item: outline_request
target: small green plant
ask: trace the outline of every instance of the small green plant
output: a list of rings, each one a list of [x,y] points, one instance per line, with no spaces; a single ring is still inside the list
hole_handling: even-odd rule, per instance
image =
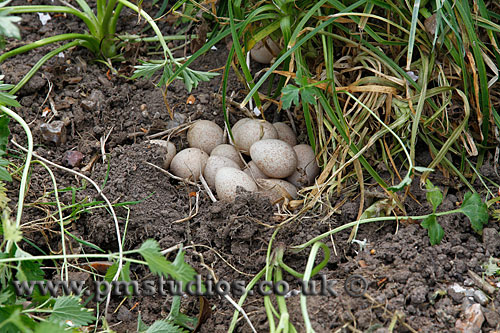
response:
[[[500,259],[490,257],[487,264],[486,262],[483,266],[483,267],[487,276],[493,276],[500,275]]]
[[[16,246],[13,253],[0,252],[0,278],[2,285],[0,292],[0,331],[5,332],[15,331],[30,332],[42,332],[38,330],[39,325],[57,328],[57,332],[70,328],[80,328],[93,322],[96,318],[90,309],[86,309],[79,298],[85,295],[83,289],[81,295],[69,295],[54,297],[48,294],[44,295],[39,286],[34,287],[34,293],[28,298],[14,294],[13,281],[43,281],[45,273],[41,268],[41,260],[55,260],[62,259],[62,255],[31,256]],[[173,262],[169,262],[161,253],[158,243],[150,238],[139,249],[123,252],[128,256],[123,258],[127,263],[120,272],[120,280],[130,281],[130,263],[147,265],[152,273],[169,277],[182,282],[183,286],[194,279],[196,271],[184,261],[184,253],[181,249]],[[87,260],[98,259],[117,260],[119,256],[118,252],[108,254],[93,254],[67,255],[65,259],[74,259],[78,258]],[[180,318],[187,321],[178,313],[176,317],[172,316],[164,324],[172,328],[171,332],[183,332],[174,319]],[[117,263],[109,268],[104,279],[110,282],[119,267]],[[8,238],[19,242],[22,238],[21,232],[7,235],[4,222],[4,239]],[[145,261],[133,259],[135,254],[141,255]],[[9,217],[4,215],[3,219]]]
[[[477,233],[481,234],[484,226],[488,221],[488,211],[486,203],[482,202],[479,194],[475,193],[467,192],[462,203],[461,207],[455,210],[443,213],[449,214],[454,213],[463,213],[468,217],[472,228]],[[431,183],[428,179],[425,186],[427,191],[426,195],[427,201],[433,206],[433,213],[428,215],[421,223],[422,227],[428,230],[428,234],[430,242],[433,245],[439,244],[444,236],[444,231],[441,225],[437,221],[438,213],[435,212],[443,200],[443,196],[440,190]]]
[[[20,37],[12,29],[12,22],[16,21],[15,17],[5,16],[9,14],[38,13],[63,13],[71,15],[83,21],[88,29],[88,33],[67,33],[49,37],[17,48],[0,55],[0,63],[10,57],[47,45],[60,42],[68,42],[45,55],[12,90],[13,94],[22,87],[47,60],[63,51],[75,46],[82,46],[87,48],[98,58],[110,66],[113,60],[122,59],[118,52],[122,40],[115,34],[120,14],[124,7],[128,7],[144,18],[156,34],[155,41],[159,42],[163,50],[163,60],[146,62],[141,65],[137,66],[133,78],[140,77],[150,77],[156,72],[162,69],[163,73],[158,85],[164,85],[167,81],[177,78],[178,74],[174,76],[174,68],[181,67],[181,62],[173,56],[165,41],[164,37],[155,22],[143,9],[126,0],[97,0],[97,15],[93,11],[85,0],[76,0],[80,10],[66,3],[64,6],[44,5],[9,6],[0,7],[0,17],[5,19],[0,22],[6,32],[6,36]],[[206,81],[218,74],[191,70],[186,66],[180,76],[189,90],[196,86],[202,81]]]
[[[304,273],[301,273],[286,265],[283,258],[285,253],[285,248],[284,244],[277,245],[276,249],[271,252],[271,247],[273,243],[271,239],[268,249],[266,265],[251,281],[247,286],[244,293],[238,302],[238,306],[241,307],[249,294],[253,293],[252,289],[262,278],[271,283],[276,283],[277,287],[279,282],[283,282],[283,273],[287,273],[301,280],[303,284],[308,291],[312,291],[309,281],[317,274],[328,264],[330,257],[330,249],[323,242],[315,242],[312,246]],[[283,287],[278,289],[279,293],[275,297],[277,309],[274,307],[271,296],[271,288],[269,285],[265,287],[264,305],[269,324],[269,332],[298,332],[290,320],[290,315],[287,308],[286,299],[283,294]],[[307,305],[307,296],[302,293],[300,297],[300,305],[305,327],[307,332],[313,332],[311,323],[309,317]],[[233,332],[236,327],[238,316],[238,311],[235,311],[228,332]],[[323,258],[321,262],[315,266],[315,261],[321,248],[323,251]],[[252,331],[256,332],[253,326]],[[272,238],[276,235],[276,231]]]
[[[14,23],[19,22],[22,18],[14,16],[9,16],[9,11],[0,11],[0,49],[3,49],[5,46],[5,41],[4,37],[8,37],[20,39],[21,37],[19,29]],[[4,1],[0,3],[0,8],[5,7],[11,1]]]

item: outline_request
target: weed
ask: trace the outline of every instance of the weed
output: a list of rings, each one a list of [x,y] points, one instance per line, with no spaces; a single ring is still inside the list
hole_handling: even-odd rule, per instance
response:
[[[123,60],[118,53],[121,39],[115,35],[120,14],[124,7],[128,7],[145,19],[156,35],[156,41],[160,43],[163,50],[163,60],[146,62],[138,66],[132,78],[143,77],[149,78],[160,69],[163,73],[158,85],[164,85],[167,81],[177,78],[178,74],[174,75],[173,68],[181,66],[179,60],[175,59],[167,45],[164,37],[153,19],[141,8],[126,0],[97,0],[96,8],[97,14],[93,11],[85,0],[77,0],[78,9],[68,4],[63,6],[47,5],[7,6],[0,7],[0,17],[4,17],[0,24],[9,36],[19,37],[12,28],[12,22],[16,21],[16,17],[6,16],[8,14],[39,13],[62,13],[71,15],[83,21],[89,32],[84,34],[76,33],[69,33],[48,37],[4,53],[0,57],[0,63],[8,58],[34,49],[43,46],[60,42],[68,42],[50,52],[39,60],[36,64],[11,91],[13,93],[17,92],[38,70],[44,63],[52,57],[74,46],[81,46],[87,48],[97,57],[110,66],[112,60]],[[206,81],[218,74],[191,70],[186,67],[180,76],[189,91],[202,81]]]

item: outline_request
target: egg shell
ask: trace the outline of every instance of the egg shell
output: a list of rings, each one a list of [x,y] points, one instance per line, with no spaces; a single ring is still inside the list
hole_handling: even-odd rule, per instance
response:
[[[149,143],[153,144],[158,145],[165,149],[165,155],[163,161],[163,165],[165,169],[168,169],[172,160],[176,154],[177,153],[175,145],[171,142],[166,140],[150,140]]]
[[[254,46],[250,51],[250,54],[253,60],[262,64],[270,64],[273,59],[280,53],[281,49],[277,43],[270,38],[265,39],[257,42]]]
[[[256,184],[251,177],[246,174],[242,171],[234,168],[224,167],[219,169],[216,175],[215,180],[215,186],[217,195],[220,200],[225,201],[234,201],[236,195],[237,187],[241,187],[247,191],[251,192],[255,192],[258,188]]]
[[[254,120],[247,121],[236,127],[233,131],[234,142],[235,146],[239,149],[244,153],[248,155],[251,146],[256,142],[261,140],[270,139],[278,139],[278,134],[276,130],[272,124],[266,121],[254,119]]]
[[[236,129],[237,128],[245,123],[249,121],[250,121],[254,120],[250,118],[243,118],[239,120],[232,126],[232,130]]]
[[[220,156],[225,157],[233,161],[239,165],[241,170],[244,165],[243,161],[242,161],[238,152],[234,146],[227,144],[223,144],[219,145],[213,149],[210,155],[213,156]]]
[[[247,165],[249,166],[243,170],[243,171],[254,179],[256,180],[259,179],[268,179],[269,177],[264,174],[257,166],[254,161],[250,161]]]
[[[285,123],[281,122],[275,122],[277,123],[273,123],[273,125],[276,129],[278,134],[278,139],[279,139],[286,142],[292,146],[292,147],[296,145],[297,143],[297,139],[295,134],[290,126]]]
[[[181,151],[175,155],[170,164],[170,169],[173,174],[179,177],[184,178],[190,178],[196,181],[199,179],[199,175],[204,171],[209,155],[200,149],[198,148],[188,148]]]
[[[320,169],[316,161],[315,154],[311,146],[306,144],[302,144],[292,147],[296,153],[297,157],[297,164],[295,172],[290,176],[287,179],[289,182],[299,187],[313,185],[315,178],[320,174]]]
[[[284,178],[290,176],[296,170],[297,160],[296,154],[292,146],[283,141],[275,139],[268,139],[259,141],[253,144],[250,149],[250,154],[252,159],[263,173],[271,178]]]
[[[215,123],[211,121],[205,120],[198,120],[190,127],[188,131],[187,136],[188,143],[191,148],[198,148],[204,151],[208,154],[217,146],[224,143],[224,133],[221,127],[220,127]]]
[[[297,188],[292,184],[284,180],[280,179],[260,179],[256,181],[259,188],[259,193],[264,196],[268,197],[272,204],[281,201],[285,197],[293,199],[297,199]]]
[[[225,157],[213,155],[208,158],[205,168],[204,172],[204,176],[207,183],[211,188],[215,188],[215,177],[218,170],[223,167],[231,167],[239,170],[241,169],[238,164],[231,160]]]

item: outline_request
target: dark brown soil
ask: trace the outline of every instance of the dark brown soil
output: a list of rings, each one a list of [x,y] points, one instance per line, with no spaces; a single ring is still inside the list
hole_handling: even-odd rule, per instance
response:
[[[199,188],[173,180],[146,162],[162,167],[163,149],[147,141],[148,136],[188,121],[203,118],[223,124],[222,110],[217,94],[220,90],[221,77],[202,84],[191,92],[196,99],[193,105],[185,104],[189,94],[179,80],[169,87],[167,99],[177,116],[171,121],[159,89],[146,80],[130,81],[107,72],[106,67],[91,60],[93,56],[83,49],[72,49],[49,61],[17,95],[22,107],[15,110],[29,123],[35,137],[36,153],[61,165],[66,151],[75,150],[85,154],[82,167],[94,163],[86,174],[99,184],[105,183],[104,192],[112,202],[141,201],[129,206],[128,227],[124,245],[125,250],[138,248],[146,239],[153,238],[165,249],[181,243],[187,246],[185,259],[205,277],[212,269],[217,279],[250,281],[265,265],[267,248],[274,230],[264,225],[276,225],[280,220],[276,210],[264,199],[243,193],[232,203],[212,203],[204,191],[200,192],[199,210],[195,216],[182,222],[177,222],[188,216],[196,199],[189,194]],[[332,251],[332,259],[321,272],[329,280],[334,280],[337,296],[308,297],[307,304],[313,327],[318,332],[347,332],[356,329],[367,332],[386,332],[396,311],[402,314],[407,325],[420,332],[452,332],[465,307],[481,300],[455,291],[454,283],[476,293],[480,288],[471,281],[469,270],[481,276],[484,264],[491,257],[500,257],[499,221],[491,220],[481,236],[474,233],[467,218],[461,215],[451,215],[438,219],[446,233],[441,245],[430,246],[426,231],[417,223],[379,223],[360,226],[357,239],[368,242],[362,250],[357,244],[347,244],[348,230],[324,239]],[[303,243],[315,236],[356,219],[360,200],[344,194],[329,198],[333,204],[347,200],[337,213],[326,219],[311,214],[288,224],[279,231],[275,241],[288,247]],[[171,299],[159,297],[133,297],[122,303],[118,311],[109,315],[109,322],[117,332],[136,331],[138,313],[147,325],[167,316]],[[90,210],[67,227],[73,234],[108,251],[117,251],[113,220],[105,209]],[[47,173],[37,165],[33,170],[23,223],[45,218],[47,214],[37,202],[54,200],[48,193],[53,189]],[[43,27],[35,16],[24,15],[21,25],[24,43],[58,33],[79,30],[82,26],[63,17],[54,18]],[[226,332],[235,309],[224,297],[209,297],[211,315],[201,328],[201,332]],[[49,48],[47,47],[8,60],[0,66],[7,83],[16,83]],[[47,218],[42,226],[25,228],[25,236],[47,251],[60,249],[57,223]],[[49,119],[66,121],[67,141],[59,146],[43,143],[39,126]],[[262,297],[252,296],[242,306],[259,332],[268,331],[268,325]],[[482,308],[485,319],[482,332],[500,330],[500,301],[496,295],[489,295]],[[219,44],[218,49],[198,60],[192,68],[204,70],[220,68],[224,65],[227,54],[226,44]],[[454,209],[463,198],[467,188],[448,186],[437,178],[433,181],[447,193],[440,211]],[[349,296],[344,289],[345,279],[357,273],[369,281],[368,296],[357,298]],[[405,202],[408,215],[421,215],[432,211],[415,181],[410,191],[422,205],[409,198]],[[299,333],[305,331],[298,296],[286,298],[291,320]],[[309,249],[298,254],[285,253],[285,263],[303,273],[309,255]],[[82,187],[82,180],[54,168],[59,188]],[[76,192],[76,200],[100,200],[96,192],[88,186]],[[185,297],[182,308],[187,314],[197,316],[197,297]],[[47,95],[53,100],[58,115],[42,116]],[[19,142],[25,142],[23,130],[12,122],[12,136]],[[500,180],[488,162],[481,171],[496,183]],[[115,64],[120,73],[130,76],[132,61]],[[99,140],[109,134],[105,147],[110,162],[103,162]],[[123,235],[128,209],[117,208]],[[132,269],[136,279],[146,278],[148,273],[138,266]],[[182,133],[172,139],[179,149],[187,144]],[[238,331],[249,333],[250,329],[243,319],[238,322]],[[394,332],[410,332],[409,328],[397,322]],[[285,274],[285,279],[295,289],[298,279]],[[125,11],[124,22],[135,22],[135,15]],[[162,22],[165,33],[173,33],[177,28]],[[123,299],[112,299],[111,312],[116,310]],[[65,204],[71,203],[71,192],[66,192],[61,199]],[[229,90],[238,92],[241,88],[233,78]],[[142,27],[132,25],[126,29],[137,31]],[[10,196],[14,202],[17,190],[13,190]],[[83,247],[80,251],[91,252],[91,248]],[[235,118],[244,116],[234,110]],[[12,188],[20,186],[16,180]],[[26,248],[33,254],[37,250]]]

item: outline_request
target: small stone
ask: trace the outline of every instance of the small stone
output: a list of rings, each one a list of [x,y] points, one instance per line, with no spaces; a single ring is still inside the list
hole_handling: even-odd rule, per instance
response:
[[[83,100],[82,100],[81,104],[82,108],[88,111],[94,111],[99,110],[105,99],[104,94],[99,90],[93,90],[90,95],[90,96]]]
[[[468,297],[473,297],[473,299],[475,295],[475,291],[472,289],[467,289],[465,292],[465,296]]]
[[[484,316],[482,312],[480,304],[473,304],[466,309],[463,314],[463,319],[456,320],[455,327],[459,333],[481,333],[481,327],[484,321]]]
[[[485,306],[489,301],[489,300],[486,294],[481,290],[475,290],[473,296],[473,297],[475,301],[483,306]]]
[[[55,121],[49,124],[47,123],[42,123],[40,126],[40,130],[42,135],[42,139],[47,142],[53,143],[56,145],[66,142],[66,129],[63,121]]]
[[[168,121],[166,127],[168,128],[166,129],[171,129],[177,127],[181,125],[186,122],[186,117],[185,115],[178,112],[176,112],[175,114],[174,112],[173,120]]]
[[[80,166],[84,156],[81,152],[77,151],[67,151],[64,156],[62,161],[63,165],[73,168],[78,167]]]
[[[473,286],[474,285],[474,281],[471,279],[467,278],[463,283],[464,283],[464,286],[469,287]]]
[[[456,283],[455,283],[447,289],[447,292],[448,294],[456,304],[461,303],[465,295],[465,293],[466,289],[465,289]]]
[[[500,314],[498,311],[494,311],[486,308],[483,308],[483,314],[486,320],[486,323],[492,328],[496,328],[497,326],[500,322]]]

